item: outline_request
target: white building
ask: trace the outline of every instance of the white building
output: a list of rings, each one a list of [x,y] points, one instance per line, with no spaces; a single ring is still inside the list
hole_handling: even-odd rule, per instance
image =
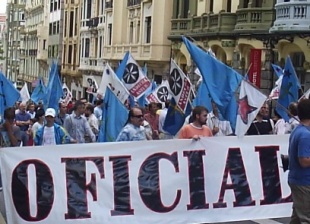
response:
[[[21,53],[20,62],[21,60],[20,69],[20,76],[23,81],[28,83],[28,87],[30,90],[35,87],[37,78],[40,76],[46,80],[48,79],[47,52],[47,43],[48,39],[47,32],[47,5],[44,0],[26,0],[25,13],[25,29],[21,36]]]
[[[4,14],[0,14],[0,71],[2,72],[6,72],[4,71],[5,63],[5,57],[4,46],[5,38],[6,22],[6,15]]]
[[[8,0],[6,15],[7,15],[6,32],[5,53],[7,62],[5,68],[5,73],[8,78],[14,82],[17,82],[17,86],[21,88],[22,82],[21,82],[22,77],[20,74],[20,56],[21,32],[23,32],[25,23],[24,11],[26,2],[25,0]]]

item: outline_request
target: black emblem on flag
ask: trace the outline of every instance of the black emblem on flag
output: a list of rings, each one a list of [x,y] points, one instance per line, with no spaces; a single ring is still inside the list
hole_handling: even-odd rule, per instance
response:
[[[123,76],[123,79],[126,84],[132,84],[134,83],[138,80],[139,76],[139,70],[137,65],[133,63],[128,63],[126,66]]]
[[[176,96],[180,93],[181,89],[182,91],[183,81],[179,72],[178,69],[173,69],[173,70],[170,75],[169,81],[169,85],[170,89],[175,96]]]

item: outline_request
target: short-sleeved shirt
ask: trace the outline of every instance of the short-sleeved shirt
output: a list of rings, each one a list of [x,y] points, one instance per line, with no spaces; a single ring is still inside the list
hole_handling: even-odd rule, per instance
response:
[[[292,184],[299,185],[309,186],[310,184],[310,167],[306,168],[301,167],[300,163],[299,162],[299,158],[301,158],[310,157],[310,127],[307,127],[303,125],[298,125],[292,132],[290,136],[289,143],[289,169],[288,182]]]
[[[119,134],[116,140],[117,141],[138,141],[147,140],[145,130],[146,129],[142,126],[138,127],[133,125],[134,124],[128,123],[129,124],[125,125]]]
[[[25,113],[20,112],[15,115],[15,120],[18,121],[27,121],[31,119],[31,117],[29,113],[25,112]],[[27,131],[29,127],[29,125],[21,125],[20,128],[21,131]]]
[[[182,127],[179,134],[179,139],[188,139],[193,138],[194,135],[197,135],[201,137],[209,137],[213,136],[212,133],[212,132],[208,126],[204,125],[201,126],[203,127],[196,127],[191,123]]]

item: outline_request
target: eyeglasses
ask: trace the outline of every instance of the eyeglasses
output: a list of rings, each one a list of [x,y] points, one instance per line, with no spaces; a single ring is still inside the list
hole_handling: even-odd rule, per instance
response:
[[[143,115],[132,115],[132,117],[139,118],[139,119],[143,118]]]

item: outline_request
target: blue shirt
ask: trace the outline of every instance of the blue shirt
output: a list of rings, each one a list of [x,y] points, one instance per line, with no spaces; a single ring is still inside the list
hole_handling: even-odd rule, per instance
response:
[[[144,127],[140,126],[141,127],[134,126],[133,124],[129,123],[126,125],[125,125],[119,134],[116,140],[117,141],[138,141],[147,140]]]
[[[18,121],[29,121],[31,118],[30,114],[26,112],[20,112],[15,115],[15,120]],[[19,126],[21,131],[27,131],[29,127],[29,125],[23,125]]]
[[[292,184],[298,185],[309,186],[310,184],[310,167],[306,168],[301,167],[300,163],[299,162],[299,158],[301,158],[310,157],[310,128],[303,125],[298,125],[292,132],[290,136],[289,143],[289,169],[288,182]]]

